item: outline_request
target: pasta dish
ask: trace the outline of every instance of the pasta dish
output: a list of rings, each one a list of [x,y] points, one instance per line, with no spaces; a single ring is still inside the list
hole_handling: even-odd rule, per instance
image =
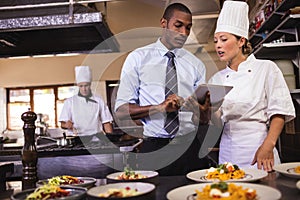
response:
[[[244,188],[233,183],[232,183],[221,182],[212,184],[205,186],[202,191],[196,190],[197,197],[196,200],[255,200],[259,199],[257,197],[256,190],[249,188]]]
[[[212,167],[207,170],[207,173],[205,177],[207,179],[217,179],[223,181],[225,181],[231,179],[242,179],[245,175],[245,174],[244,170],[240,169],[237,165],[233,165],[233,164],[229,162],[225,162],[224,164],[220,164],[217,168]]]
[[[62,189],[58,186],[52,185],[44,185],[40,187],[35,189],[33,193],[29,194],[26,198],[26,200],[43,200],[59,198],[69,196],[70,192],[66,190]]]

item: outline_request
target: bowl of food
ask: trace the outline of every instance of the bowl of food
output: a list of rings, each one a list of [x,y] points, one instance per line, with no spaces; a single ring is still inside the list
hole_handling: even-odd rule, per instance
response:
[[[154,171],[140,170],[132,170],[132,169],[127,167],[121,172],[117,172],[107,175],[106,178],[108,183],[125,182],[145,182],[152,183],[156,185],[158,184],[158,172]]]
[[[62,175],[60,176],[55,176],[51,178],[43,180],[39,180],[36,184],[38,187],[44,185],[48,184],[51,185],[63,186],[70,185],[80,187],[91,188],[96,183],[96,179],[91,177],[76,177],[68,175]]]
[[[121,199],[131,199],[129,200],[138,199],[144,200],[147,199],[154,199],[155,197],[155,185],[151,184],[152,183],[134,182],[124,182],[120,183],[113,183],[105,185],[94,187],[88,190],[87,193],[88,199],[107,200],[107,199],[111,200],[116,199],[114,200]]]
[[[13,195],[11,197],[12,200],[33,200],[31,199],[40,200],[54,199],[61,200],[80,200],[85,198],[86,196],[87,189],[86,188],[71,186],[62,186],[48,185],[44,185],[37,188],[24,190]]]

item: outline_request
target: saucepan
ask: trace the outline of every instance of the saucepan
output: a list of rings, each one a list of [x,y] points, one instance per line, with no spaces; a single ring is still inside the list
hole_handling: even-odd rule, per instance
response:
[[[58,147],[59,146],[65,147],[66,146],[71,147],[79,143],[81,143],[81,141],[79,137],[80,136],[66,136],[65,132],[63,132],[63,136],[62,138],[58,138],[56,139]]]

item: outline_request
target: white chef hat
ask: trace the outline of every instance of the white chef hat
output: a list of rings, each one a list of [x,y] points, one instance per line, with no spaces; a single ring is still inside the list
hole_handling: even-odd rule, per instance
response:
[[[239,36],[244,37],[248,40],[248,31],[249,27],[248,10],[249,10],[248,5],[246,2],[238,1],[228,1],[228,0],[224,2],[223,7],[219,15],[216,28],[215,33],[220,32],[226,32]]]
[[[77,84],[83,82],[91,82],[92,80],[92,75],[91,70],[89,66],[76,66],[75,69],[76,82]]]

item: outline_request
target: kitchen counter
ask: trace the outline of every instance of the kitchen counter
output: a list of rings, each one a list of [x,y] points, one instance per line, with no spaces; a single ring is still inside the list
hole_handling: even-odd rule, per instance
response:
[[[281,200],[300,200],[300,191],[296,186],[297,179],[286,177],[276,172],[273,172],[268,174],[268,176],[258,181],[252,183],[256,184],[269,186],[273,188],[278,189],[281,193],[282,195]],[[159,177],[159,182],[157,186],[156,185],[155,196],[156,200],[163,200],[167,199],[166,196],[168,192],[175,188],[191,184],[196,184],[197,182],[192,181],[188,179],[184,176],[163,176]],[[98,179],[96,185],[96,186],[105,184],[107,180],[103,179]],[[20,191],[20,189],[18,189],[18,183],[14,182],[10,184],[15,186],[15,191]],[[7,199],[8,200],[10,198],[6,198],[5,200]],[[20,183],[19,181],[19,185],[20,187]]]

